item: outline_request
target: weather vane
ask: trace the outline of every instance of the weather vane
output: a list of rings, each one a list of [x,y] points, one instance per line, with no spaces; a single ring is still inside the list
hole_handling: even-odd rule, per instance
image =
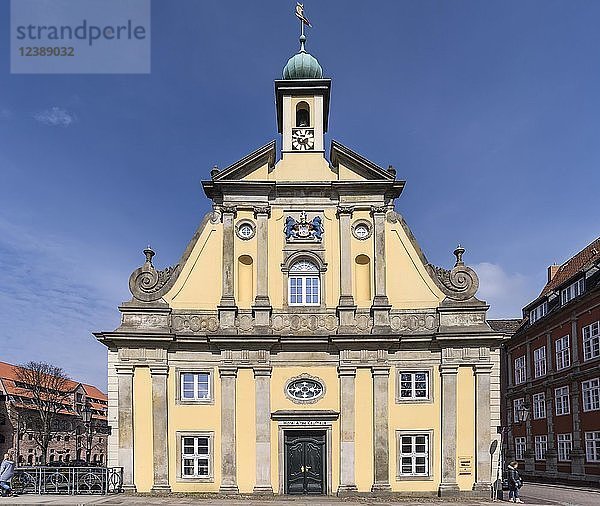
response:
[[[295,14],[297,18],[299,18],[301,26],[301,36],[304,37],[304,26],[306,25],[312,28],[312,26],[309,20],[305,17],[304,12],[304,5],[301,3],[297,2],[295,10]]]

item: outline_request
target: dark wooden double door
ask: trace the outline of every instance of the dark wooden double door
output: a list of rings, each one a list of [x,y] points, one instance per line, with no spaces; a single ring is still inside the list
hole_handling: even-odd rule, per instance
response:
[[[326,494],[325,470],[326,440],[324,431],[301,431],[292,430],[284,432],[285,454],[285,493],[290,494]]]

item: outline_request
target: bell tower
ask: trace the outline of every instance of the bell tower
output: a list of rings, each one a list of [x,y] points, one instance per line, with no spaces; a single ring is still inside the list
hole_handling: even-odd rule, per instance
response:
[[[317,59],[305,50],[306,38],[304,31],[304,25],[311,26],[303,14],[296,13],[301,23],[300,51],[289,59],[283,70],[283,79],[275,81],[275,88],[278,130],[282,135],[282,154],[324,153],[324,134],[327,132],[331,83],[330,79],[323,78],[323,70]]]

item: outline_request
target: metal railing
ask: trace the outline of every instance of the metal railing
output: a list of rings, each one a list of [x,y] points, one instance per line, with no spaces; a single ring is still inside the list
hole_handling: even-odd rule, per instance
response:
[[[15,474],[12,480],[12,487],[15,492],[20,493],[49,494],[66,494],[70,495],[85,494],[110,494],[122,492],[122,485],[123,467],[52,467],[36,466],[34,467],[20,467],[15,470]]]

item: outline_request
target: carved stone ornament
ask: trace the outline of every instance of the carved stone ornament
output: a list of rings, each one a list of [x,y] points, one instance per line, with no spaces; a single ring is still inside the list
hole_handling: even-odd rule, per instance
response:
[[[479,285],[479,280],[477,275],[474,270],[464,264],[462,257],[465,250],[459,245],[454,252],[457,259],[454,267],[450,270],[428,264],[427,268],[433,279],[441,290],[445,293],[448,298],[457,301],[464,301],[473,297],[477,292]]]
[[[288,242],[296,240],[311,240],[321,242],[324,229],[321,216],[316,216],[310,223],[307,219],[307,213],[303,210],[300,214],[300,218],[298,221],[290,215],[286,219],[284,229],[284,233]]]
[[[177,277],[180,270],[179,265],[168,267],[161,271],[157,271],[152,264],[152,258],[156,253],[149,247],[143,251],[146,257],[146,261],[143,266],[135,270],[131,275],[129,279],[129,288],[135,299],[145,302],[149,302],[159,300],[171,288]]]
[[[316,402],[322,398],[325,394],[325,384],[320,378],[314,377],[305,373],[296,377],[290,378],[286,383],[284,389],[286,397],[296,404],[311,404]]]

